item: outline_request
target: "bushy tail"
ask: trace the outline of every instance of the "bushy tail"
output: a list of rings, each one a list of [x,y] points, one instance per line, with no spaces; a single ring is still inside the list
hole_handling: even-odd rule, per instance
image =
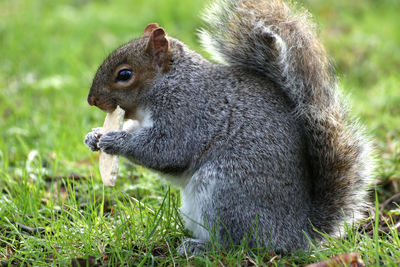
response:
[[[308,20],[309,14],[303,10],[296,10],[291,3],[286,4],[280,0],[217,0],[204,14],[206,26],[200,33],[201,40],[206,49],[218,60],[228,64],[256,70],[268,77],[278,85],[295,105],[297,114],[303,123],[306,135],[312,175],[313,185],[312,199],[313,205],[310,216],[311,222],[318,230],[333,234],[339,231],[345,221],[350,222],[360,220],[365,206],[366,193],[373,169],[370,143],[364,136],[360,127],[356,122],[348,117],[345,105],[337,89],[336,79],[324,49],[316,37],[313,24]]]

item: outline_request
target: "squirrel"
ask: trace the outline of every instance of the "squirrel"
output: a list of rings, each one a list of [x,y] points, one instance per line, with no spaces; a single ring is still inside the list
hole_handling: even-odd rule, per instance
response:
[[[310,240],[322,242],[321,232],[336,236],[343,233],[345,224],[357,223],[363,218],[368,202],[368,190],[374,171],[373,151],[370,139],[366,137],[364,128],[348,114],[348,108],[339,90],[333,68],[322,45],[316,36],[314,24],[309,20],[309,13],[281,0],[215,0],[204,14],[205,27],[199,33],[201,42],[217,62],[207,60],[178,40],[167,35],[164,29],[155,23],[147,25],[142,36],[127,43],[111,53],[97,71],[88,96],[88,103],[110,113],[118,105],[126,111],[125,118],[138,120],[141,125],[133,130],[115,131],[102,135],[96,130],[89,132],[84,141],[94,151],[101,149],[106,153],[120,155],[136,163],[164,174],[168,180],[182,188],[182,202],[181,213],[186,227],[193,234],[193,238],[188,238],[176,249],[180,253],[200,254],[215,243],[227,249],[244,241],[249,248],[266,247],[271,251],[283,253],[310,249]]]

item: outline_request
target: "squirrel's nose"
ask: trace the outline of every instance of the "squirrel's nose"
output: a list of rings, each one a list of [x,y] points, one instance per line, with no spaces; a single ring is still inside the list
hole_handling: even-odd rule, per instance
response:
[[[93,96],[89,95],[87,100],[88,100],[89,105],[94,106],[92,105],[96,105],[96,98]]]

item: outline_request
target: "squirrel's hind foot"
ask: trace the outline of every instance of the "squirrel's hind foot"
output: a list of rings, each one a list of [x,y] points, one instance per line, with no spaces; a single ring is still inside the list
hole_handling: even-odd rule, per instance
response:
[[[194,255],[200,255],[204,254],[207,250],[207,243],[198,239],[188,238],[187,237],[177,249],[178,254],[181,255],[185,255],[189,256]]]

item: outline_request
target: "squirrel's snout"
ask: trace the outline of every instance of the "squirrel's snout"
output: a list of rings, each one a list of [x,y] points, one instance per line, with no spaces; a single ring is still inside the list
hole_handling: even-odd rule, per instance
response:
[[[89,105],[94,106],[92,105],[96,105],[96,97],[95,97],[91,95],[89,95],[87,100],[89,104]]]

